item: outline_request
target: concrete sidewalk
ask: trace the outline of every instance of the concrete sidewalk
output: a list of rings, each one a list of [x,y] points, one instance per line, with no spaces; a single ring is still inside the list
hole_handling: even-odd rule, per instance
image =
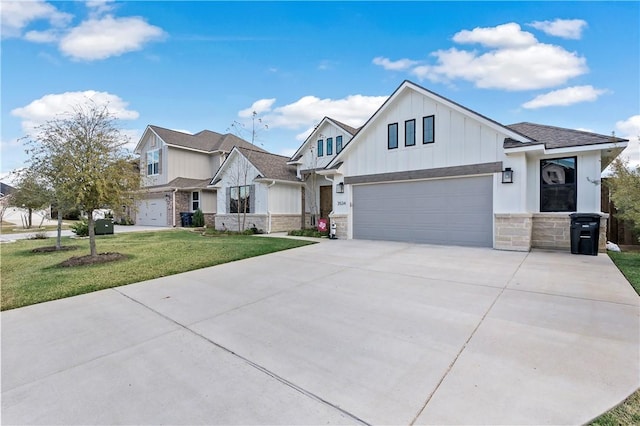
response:
[[[126,226],[114,224],[114,234],[133,232],[156,231],[170,230],[177,228],[163,227],[142,226],[136,225],[128,225]],[[6,234],[0,234],[0,243],[32,238],[39,231],[35,230],[25,230],[25,232]],[[57,230],[44,232],[48,238],[57,238]],[[75,235],[72,230],[61,230],[61,236],[73,236]]]
[[[2,421],[7,424],[465,424],[582,424],[620,402],[640,385],[640,299],[606,255],[585,256],[539,251],[528,253],[381,242],[337,240],[2,313]]]

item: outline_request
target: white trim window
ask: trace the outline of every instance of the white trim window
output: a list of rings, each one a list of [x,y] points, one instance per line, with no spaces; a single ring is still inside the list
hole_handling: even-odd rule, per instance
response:
[[[160,159],[161,157],[159,148],[155,150],[148,151],[146,155],[147,165],[147,175],[149,176],[156,175],[160,174]]]

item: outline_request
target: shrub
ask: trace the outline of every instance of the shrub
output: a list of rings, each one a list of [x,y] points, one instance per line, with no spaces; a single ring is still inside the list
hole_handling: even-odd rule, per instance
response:
[[[48,237],[46,233],[46,231],[38,231],[40,232],[36,232],[36,233],[29,236],[28,239],[36,240],[41,239],[47,239]]]
[[[82,219],[81,220],[71,225],[72,230],[77,236],[81,237],[85,237],[89,235],[88,219]]]
[[[192,225],[195,227],[203,227],[205,223],[204,215],[202,211],[198,209],[194,212],[192,220]]]
[[[314,228],[310,228],[306,229],[294,230],[288,232],[288,235],[293,236],[297,236],[312,237],[319,238],[328,236],[329,232],[328,231],[322,232],[321,232]]]

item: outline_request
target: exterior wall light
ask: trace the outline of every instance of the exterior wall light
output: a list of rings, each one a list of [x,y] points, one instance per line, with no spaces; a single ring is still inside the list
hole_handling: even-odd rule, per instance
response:
[[[341,182],[336,185],[336,193],[344,193],[344,184],[345,183]]]
[[[511,168],[504,168],[506,169],[502,171],[502,182],[503,184],[508,183],[513,183],[513,172]]]

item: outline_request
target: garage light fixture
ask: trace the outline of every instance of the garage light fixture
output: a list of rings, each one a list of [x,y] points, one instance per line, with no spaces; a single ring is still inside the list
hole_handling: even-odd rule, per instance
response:
[[[502,182],[503,184],[508,183],[513,183],[513,172],[511,168],[504,168],[506,169],[502,171]]]
[[[336,193],[344,193],[344,183],[341,182],[336,185]]]

